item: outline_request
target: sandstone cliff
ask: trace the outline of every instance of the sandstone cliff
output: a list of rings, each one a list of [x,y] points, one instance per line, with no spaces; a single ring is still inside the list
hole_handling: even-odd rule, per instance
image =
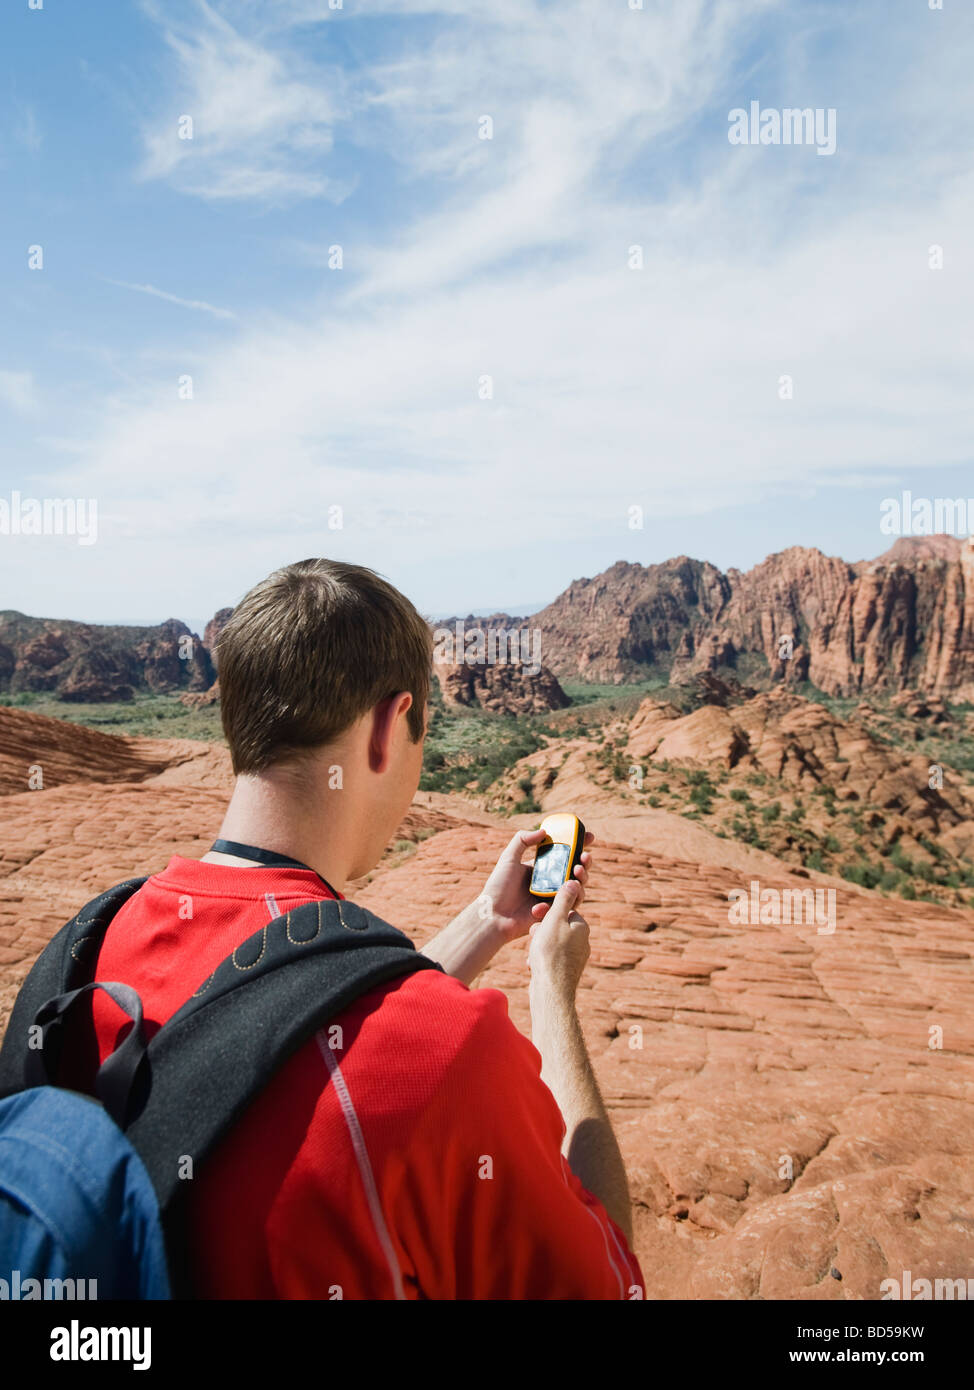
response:
[[[848,696],[867,691],[894,693],[908,688],[965,699],[974,698],[974,546],[946,536],[902,540],[878,560],[852,565],[814,549],[794,547],[774,555],[745,573],[732,568],[725,576],[711,565],[683,557],[648,567],[620,562],[593,579],[575,581],[550,605],[527,621],[541,630],[544,661],[558,677],[615,684],[658,676],[676,683],[692,681],[703,671],[730,673],[757,684],[810,682],[828,695]]]

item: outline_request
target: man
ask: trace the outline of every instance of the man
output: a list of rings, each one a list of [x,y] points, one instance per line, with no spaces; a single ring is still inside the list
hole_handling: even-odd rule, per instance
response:
[[[291,1057],[191,1181],[189,1230],[193,1273],[200,1296],[213,1298],[542,1299],[643,1297],[643,1278],[633,1253],[628,1187],[622,1160],[588,1060],[573,1001],[588,954],[588,926],[572,908],[582,901],[590,853],[551,905],[532,905],[521,855],[543,837],[537,832],[515,834],[477,899],[423,948],[445,971],[424,970],[370,990]],[[404,596],[367,568],[315,558],[288,566],[257,585],[237,606],[217,645],[223,722],[237,780],[216,849],[197,861],[176,856],[123,906],[108,929],[94,977],[129,982],[142,996],[148,1037],[169,1018],[233,949],[275,916],[304,901],[344,897],[344,886],[374,868],[415,794],[421,773],[432,647],[428,626]],[[502,992],[468,987],[503,944],[528,933],[533,1045],[512,1026]],[[101,990],[91,1001],[100,1061],[112,1050],[128,1020]]]

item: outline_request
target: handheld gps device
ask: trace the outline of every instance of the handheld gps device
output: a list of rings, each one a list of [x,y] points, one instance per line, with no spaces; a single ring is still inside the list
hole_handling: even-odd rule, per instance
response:
[[[563,884],[573,878],[575,866],[580,862],[585,842],[585,828],[579,819],[571,813],[555,813],[544,818],[539,828],[546,832],[546,838],[538,847],[528,892],[539,899],[553,899]]]

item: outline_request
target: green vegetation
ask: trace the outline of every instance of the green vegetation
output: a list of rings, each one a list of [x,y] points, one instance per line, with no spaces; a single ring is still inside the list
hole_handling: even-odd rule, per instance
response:
[[[222,741],[223,735],[218,704],[196,709],[189,708],[181,702],[178,694],[136,694],[131,701],[119,702],[77,703],[59,700],[46,693],[23,693],[0,695],[0,705],[23,709],[35,713],[118,735]]]
[[[424,762],[419,786],[422,791],[451,792],[485,792],[519,760],[547,746],[548,740],[542,731],[540,717],[512,719],[506,716],[486,713],[477,708],[445,707],[438,684],[434,681],[431,690],[429,727],[424,747]],[[533,812],[539,808],[532,795],[533,781],[526,772],[520,779],[519,790],[526,794],[519,804],[524,810]]]
[[[867,889],[877,888],[883,875],[883,868],[872,865],[866,859],[857,863],[842,865],[840,869],[842,877]]]

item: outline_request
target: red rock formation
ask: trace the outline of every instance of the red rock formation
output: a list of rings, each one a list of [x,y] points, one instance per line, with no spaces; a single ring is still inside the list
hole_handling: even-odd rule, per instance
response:
[[[512,715],[540,713],[569,706],[571,702],[552,673],[544,666],[537,674],[526,669],[522,663],[497,663],[457,664],[434,661],[433,669],[447,704],[470,707],[477,706],[489,712]]]
[[[235,610],[231,607],[220,608],[207,624],[204,633],[204,644],[211,655],[215,668],[217,664],[216,646],[220,635]]]
[[[215,674],[207,650],[182,622],[172,619],[153,627],[112,626],[34,618],[12,611],[0,612],[0,692],[49,692],[67,701],[130,700],[136,691],[203,690],[211,685]]]
[[[649,567],[620,562],[593,579],[575,580],[550,606],[522,622],[541,629],[543,659],[556,675],[600,683],[618,683],[668,671],[682,661],[690,662],[696,653],[696,632],[704,620],[718,617],[731,595],[727,579],[712,565],[682,557]]]
[[[729,710],[707,705],[684,717],[672,706],[646,700],[630,723],[626,756],[636,759],[718,765],[743,772],[761,771],[795,789],[829,788],[841,800],[853,800],[905,817],[914,834],[921,831],[934,836],[974,819],[974,805],[967,787],[955,774],[947,772],[942,789],[929,786],[930,758],[909,754],[880,742],[857,719],[839,720],[823,706],[781,689],[759,695]]]
[[[558,677],[617,683],[659,675],[676,683],[693,681],[702,672],[733,673],[752,684],[810,682],[826,693],[845,696],[867,691],[894,692],[910,687],[959,699],[974,698],[974,547],[946,536],[901,541],[879,560],[851,565],[813,549],[797,547],[775,554],[745,574],[732,568],[725,577],[712,566],[683,558],[648,567],[619,563],[592,580],[574,581],[560,597],[529,620],[542,631],[544,659]]]

